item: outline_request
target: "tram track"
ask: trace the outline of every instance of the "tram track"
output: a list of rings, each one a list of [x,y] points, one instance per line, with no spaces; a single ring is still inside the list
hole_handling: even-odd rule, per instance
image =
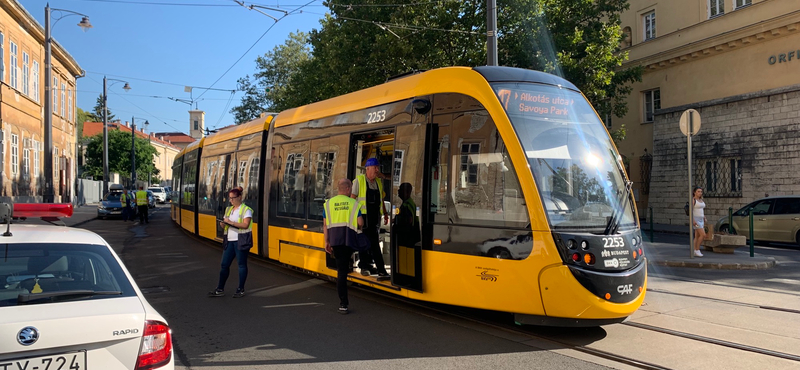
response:
[[[742,285],[721,283],[704,280],[691,279],[672,276],[666,276],[648,271],[648,278],[655,278],[676,281],[693,283],[706,285],[717,286],[741,289],[761,292],[765,292],[786,295],[800,297],[800,292],[783,291],[769,288],[762,288]],[[652,289],[648,289],[649,292]]]
[[[568,349],[603,360],[639,369],[652,370],[672,370],[672,368],[632,357],[620,355],[614,352],[598,349],[557,338],[558,336],[532,332],[541,327],[524,327],[514,323],[507,314],[506,318],[490,317],[494,311],[489,311],[417,301],[385,292],[362,283],[355,282],[351,288],[360,293],[361,298],[388,305],[436,319],[460,325],[456,320],[462,320],[477,325],[524,337],[526,340],[507,338],[521,343],[531,341],[536,343],[525,343],[532,347],[547,350]],[[685,339],[792,361],[800,362],[800,356],[792,354],[728,341],[631,321],[616,324],[647,331],[678,337]],[[753,308],[800,314],[800,310],[760,305],[649,288],[647,292],[688,297]],[[257,263],[284,272],[313,277],[329,281],[336,281],[327,276],[307,271],[272,260],[254,256]],[[213,248],[219,248],[219,245],[202,238],[193,238]]]

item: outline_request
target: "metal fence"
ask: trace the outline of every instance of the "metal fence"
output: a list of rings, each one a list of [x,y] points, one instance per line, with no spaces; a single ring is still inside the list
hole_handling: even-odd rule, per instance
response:
[[[81,205],[91,203],[99,203],[102,198],[102,181],[98,181],[82,179],[79,179],[76,185],[77,199],[78,205]]]

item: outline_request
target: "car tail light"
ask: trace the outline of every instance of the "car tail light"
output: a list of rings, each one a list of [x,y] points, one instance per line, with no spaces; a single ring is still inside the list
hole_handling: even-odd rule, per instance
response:
[[[136,366],[136,370],[141,370],[154,369],[160,367],[169,363],[172,353],[171,332],[169,326],[163,322],[148,320],[145,324],[145,328],[142,340],[141,347]]]

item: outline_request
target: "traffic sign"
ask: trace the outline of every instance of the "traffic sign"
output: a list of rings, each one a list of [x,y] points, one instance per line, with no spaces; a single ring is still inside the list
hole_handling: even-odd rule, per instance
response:
[[[699,131],[701,124],[701,120],[699,112],[694,109],[688,109],[680,116],[680,129],[683,134],[687,136],[689,135],[690,128],[691,126],[691,135],[696,135]]]

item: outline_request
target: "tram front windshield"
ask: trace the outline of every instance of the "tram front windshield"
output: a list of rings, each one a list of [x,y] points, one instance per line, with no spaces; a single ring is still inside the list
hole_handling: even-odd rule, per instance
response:
[[[582,231],[599,233],[610,230],[612,221],[621,231],[636,226],[631,195],[623,175],[620,159],[613,146],[610,137],[590,105],[580,93],[561,87],[528,83],[498,83],[493,86],[510,119],[524,149],[552,229]]]

